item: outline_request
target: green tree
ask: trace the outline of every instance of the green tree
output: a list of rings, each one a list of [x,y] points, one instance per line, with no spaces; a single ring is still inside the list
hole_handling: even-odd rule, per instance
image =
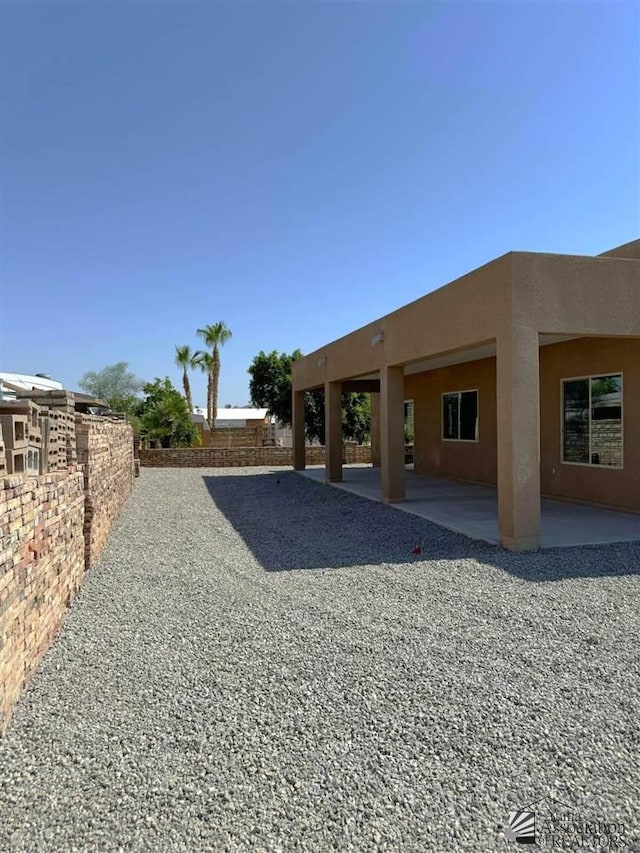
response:
[[[290,425],[292,421],[292,387],[291,378],[293,361],[303,356],[298,348],[291,355],[274,351],[267,353],[261,351],[254,359],[248,370],[251,378],[249,384],[250,398],[253,405],[267,408],[270,414],[275,416],[278,421],[284,424]]]
[[[369,439],[371,430],[371,409],[370,394],[349,392],[342,394],[342,438],[354,440],[361,444]],[[305,429],[307,436],[310,440],[317,440],[324,445],[326,437],[325,432],[325,397],[323,391],[315,391],[305,394]]]
[[[141,419],[145,402],[140,397],[129,397],[119,401],[115,410],[125,413],[127,421],[132,427],[135,436],[140,437],[142,428]]]
[[[599,377],[591,380],[591,390],[592,400],[595,401],[599,400],[604,396],[605,396],[620,392],[621,385],[619,377],[615,376],[607,376],[605,377]]]
[[[320,391],[313,391],[305,394],[305,430],[307,437],[310,441],[318,441],[321,445],[325,445],[325,399],[324,392]]]
[[[343,426],[345,437],[350,438],[361,444],[369,440],[371,431],[371,397],[369,393],[345,393],[342,398]]]
[[[221,364],[220,357],[220,348],[232,337],[232,332],[222,320],[216,323],[197,330],[197,333],[211,350],[212,359],[210,377],[208,384],[208,393],[207,406],[208,418],[211,428],[214,429],[218,402],[218,389]]]
[[[193,406],[190,382],[189,378],[188,371],[196,366],[195,359],[196,354],[192,352],[189,345],[175,347],[175,362],[177,366],[181,368],[183,372],[182,379],[185,396],[189,412],[193,412]]]
[[[106,401],[113,410],[123,410],[126,402],[131,400],[140,392],[144,383],[128,370],[128,362],[123,361],[105,367],[99,371],[87,371],[79,381],[79,387],[88,393]]]
[[[195,424],[192,422],[185,398],[172,384],[168,377],[163,380],[156,378],[154,382],[145,384],[143,388],[145,398],[141,403],[139,413],[140,435],[151,442],[154,446],[167,447],[188,447],[200,443],[200,434]]]
[[[292,354],[274,352],[266,353],[262,350],[254,359],[248,370],[250,377],[249,389],[252,404],[264,407],[282,423],[288,425],[292,424],[292,363],[302,356],[302,352],[297,348]],[[342,395],[342,424],[344,437],[354,439],[361,443],[370,435],[371,421],[370,395],[363,393],[347,393]],[[319,391],[305,393],[305,432],[309,440],[318,440],[323,445],[325,441],[325,416],[324,393]]]

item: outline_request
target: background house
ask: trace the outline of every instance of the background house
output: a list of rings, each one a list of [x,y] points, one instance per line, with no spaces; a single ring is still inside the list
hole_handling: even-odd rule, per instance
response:
[[[266,409],[244,407],[230,408],[218,408],[214,430],[206,419],[206,410],[202,407],[195,407],[191,418],[200,431],[203,446],[229,449],[233,448],[262,447],[276,444],[274,429]]]

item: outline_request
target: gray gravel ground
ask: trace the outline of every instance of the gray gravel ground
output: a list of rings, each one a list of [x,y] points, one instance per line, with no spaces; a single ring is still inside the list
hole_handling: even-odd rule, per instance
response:
[[[516,555],[476,543],[408,515],[285,472],[263,469],[145,470],[98,567],[90,573],[58,639],[26,691],[7,736],[0,741],[0,850],[307,851],[514,851],[501,832],[508,812],[551,794],[586,820],[624,823],[624,843],[604,849],[640,850],[640,545],[633,544]],[[422,540],[423,556],[414,560],[410,551]]]

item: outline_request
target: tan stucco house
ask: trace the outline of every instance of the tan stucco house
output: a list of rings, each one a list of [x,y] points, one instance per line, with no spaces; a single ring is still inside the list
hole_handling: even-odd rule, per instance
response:
[[[341,392],[362,390],[372,392],[372,446],[374,463],[380,466],[381,497],[386,502],[401,502],[405,497],[404,402],[414,401],[414,469],[419,473],[497,485],[499,531],[503,546],[517,551],[539,547],[541,495],[640,513],[640,243],[640,239],[594,257],[511,252],[304,357],[293,365],[294,468],[305,467],[304,392],[324,388],[326,403],[326,478],[338,482],[342,476]]]

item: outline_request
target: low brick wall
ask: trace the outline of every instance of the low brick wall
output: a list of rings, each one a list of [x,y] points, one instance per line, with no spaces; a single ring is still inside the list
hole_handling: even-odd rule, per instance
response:
[[[199,448],[140,449],[140,462],[143,467],[233,467],[274,466],[292,467],[293,463],[292,448],[270,447],[227,449]],[[371,464],[371,446],[360,446],[347,443],[343,447],[343,464]],[[325,448],[319,446],[306,448],[306,464],[311,465],[325,465]]]
[[[585,459],[583,461],[609,466],[621,467],[623,462],[623,438],[622,421],[617,419],[605,419],[601,420],[593,420],[591,424],[591,446],[590,443],[588,426],[583,423],[579,428],[575,425],[564,430],[564,456],[573,460]],[[589,459],[589,447],[593,458]]]
[[[204,447],[219,449],[243,449],[249,447],[258,448],[264,446],[269,434],[268,427],[261,425],[252,427],[222,428],[218,427],[213,430],[201,431]]]
[[[372,460],[370,445],[358,445],[347,441],[343,446],[342,459],[343,464],[371,464]],[[312,446],[306,448],[305,458],[307,465],[325,465],[325,446]]]
[[[85,512],[84,527],[86,561],[88,566],[95,565],[107,541],[114,523],[132,490],[134,481],[134,458],[132,429],[126,422],[106,420],[98,417],[76,416],[76,436],[78,460],[84,467]]]
[[[19,476],[7,477],[0,481],[0,529],[3,544],[0,554],[0,733],[6,727],[13,709],[28,679],[51,644],[63,620],[65,613],[81,584],[85,569],[84,537],[83,533],[84,503],[83,472],[75,465],[67,471],[52,473],[29,479]]]
[[[591,428],[591,450],[593,455],[597,454],[597,464],[620,467],[623,463],[623,441],[622,420],[605,419],[592,421]]]
[[[123,421],[70,415],[70,424],[78,448],[79,464],[35,476],[24,474],[0,477],[0,733],[6,729],[13,709],[28,679],[51,644],[81,583],[86,569],[95,563],[133,486],[133,441],[131,427]]]

